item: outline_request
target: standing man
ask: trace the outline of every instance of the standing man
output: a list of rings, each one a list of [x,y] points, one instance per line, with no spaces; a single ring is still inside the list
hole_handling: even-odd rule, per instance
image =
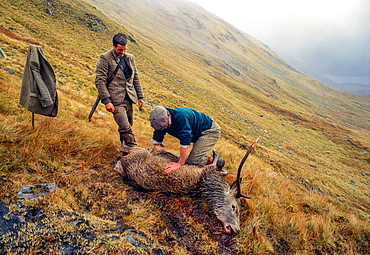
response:
[[[113,36],[113,49],[103,54],[101,54],[96,67],[96,78],[95,83],[98,90],[99,96],[107,111],[112,113],[117,124],[121,142],[128,146],[136,146],[136,142],[135,137],[132,131],[133,119],[133,103],[137,104],[140,109],[144,106],[144,95],[137,70],[134,58],[134,55],[127,53],[127,39],[125,35],[121,33],[119,33]],[[116,68],[119,63],[121,63],[115,75],[113,73],[115,72]],[[112,80],[108,85],[107,80]]]
[[[180,157],[178,162],[170,162],[165,170],[169,173],[179,168],[185,164],[197,165],[201,167],[206,165],[208,153],[220,138],[221,128],[213,119],[202,113],[193,109],[187,108],[179,108],[173,109],[156,106],[150,113],[150,119],[151,126],[155,129],[151,140],[156,150],[159,151],[163,146],[162,142],[166,133],[172,135],[180,140]],[[224,160],[220,157],[217,166],[222,169],[224,162]],[[190,143],[193,143],[193,147],[189,155],[189,149]]]

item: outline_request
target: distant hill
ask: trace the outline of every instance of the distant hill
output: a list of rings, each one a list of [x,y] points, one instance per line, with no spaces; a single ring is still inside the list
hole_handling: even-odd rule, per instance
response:
[[[370,85],[360,83],[336,82],[329,78],[325,75],[319,70],[301,59],[290,57],[292,56],[285,55],[281,53],[282,58],[293,66],[300,70],[309,76],[314,78],[330,87],[343,91],[355,94],[366,97],[370,95]],[[368,80],[370,81],[370,77]]]

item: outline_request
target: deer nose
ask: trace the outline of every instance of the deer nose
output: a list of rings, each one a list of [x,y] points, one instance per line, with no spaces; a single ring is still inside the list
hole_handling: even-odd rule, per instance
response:
[[[240,230],[238,229],[233,229],[231,225],[230,224],[226,224],[224,227],[225,233],[231,235],[235,235],[239,234]]]
[[[225,225],[224,228],[226,234],[231,234],[232,233],[232,229],[230,225]]]

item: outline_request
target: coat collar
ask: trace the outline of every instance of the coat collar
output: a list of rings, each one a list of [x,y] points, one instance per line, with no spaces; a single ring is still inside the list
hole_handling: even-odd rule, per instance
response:
[[[120,59],[118,54],[113,50],[115,49],[112,49],[111,52],[112,55],[115,60],[119,60]],[[127,53],[125,52],[123,56],[124,56],[125,59],[127,59]]]

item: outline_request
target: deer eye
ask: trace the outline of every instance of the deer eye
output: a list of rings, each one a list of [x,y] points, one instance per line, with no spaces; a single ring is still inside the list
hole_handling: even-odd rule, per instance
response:
[[[235,211],[236,210],[236,206],[234,205],[232,205],[232,210]]]

